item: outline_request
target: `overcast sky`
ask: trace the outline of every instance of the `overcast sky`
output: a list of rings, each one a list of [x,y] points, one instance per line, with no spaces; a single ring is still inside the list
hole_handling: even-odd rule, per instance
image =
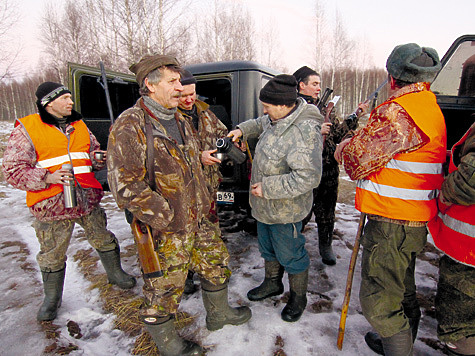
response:
[[[338,11],[345,24],[345,28],[350,39],[365,45],[357,49],[368,51],[375,67],[384,67],[387,56],[396,45],[411,42],[435,48],[441,57],[456,38],[464,34],[475,33],[475,23],[473,19],[475,12],[475,1],[471,0],[400,0],[396,1],[378,0],[319,0],[326,11],[329,26],[335,21],[335,12]],[[280,38],[280,50],[282,65],[292,72],[303,64],[314,65],[310,41],[306,34],[310,31],[315,0],[235,0],[248,6],[255,18],[256,27],[275,26]],[[21,13],[21,19],[16,30],[18,42],[23,44],[22,58],[25,62],[25,68],[34,67],[41,55],[41,45],[39,41],[39,26],[46,0],[17,0]],[[206,1],[199,0],[196,4],[206,4]],[[55,2],[59,0],[49,0]]]

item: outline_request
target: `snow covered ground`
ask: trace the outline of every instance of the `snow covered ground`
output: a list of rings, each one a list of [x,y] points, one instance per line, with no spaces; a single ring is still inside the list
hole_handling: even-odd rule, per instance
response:
[[[209,347],[208,356],[275,356],[340,355],[344,356],[375,355],[365,344],[363,337],[371,328],[362,315],[358,299],[360,276],[360,255],[357,263],[342,352],[338,350],[336,344],[341,307],[343,301],[349,262],[359,217],[353,203],[354,185],[344,175],[341,180],[334,246],[338,259],[336,266],[330,267],[322,264],[318,251],[316,224],[311,222],[305,232],[311,260],[307,309],[299,322],[287,323],[281,320],[280,313],[284,305],[280,296],[260,302],[249,302],[246,297],[247,291],[260,283],[264,277],[263,262],[258,251],[256,237],[245,232],[224,233],[232,257],[231,266],[233,273],[229,290],[231,304],[243,304],[251,307],[253,316],[249,323],[239,326],[226,326],[219,331],[209,332],[205,326],[205,313],[199,292],[183,300],[180,309],[197,317],[191,328],[201,345]],[[35,257],[38,251],[38,245],[32,225],[33,219],[25,204],[25,193],[8,186],[0,174],[0,294],[0,356],[49,355],[44,349],[54,342],[36,321],[36,313],[42,301],[42,283]],[[105,311],[103,302],[97,288],[93,288],[72,257],[77,250],[90,248],[80,228],[76,228],[68,253],[69,257],[62,305],[54,324],[58,325],[60,334],[56,342],[64,345],[73,344],[79,348],[68,355],[102,356],[107,355],[130,356],[136,339],[113,327],[115,315]],[[417,261],[417,285],[423,313],[414,355],[443,355],[437,340],[433,306],[438,271],[433,263],[439,255],[430,248]],[[109,192],[101,203],[107,212],[109,229],[115,233],[124,252],[133,246],[133,238],[123,213],[116,206]],[[139,278],[140,274],[136,256],[123,257],[124,269]],[[13,124],[0,121],[0,158]],[[83,336],[78,340],[68,333],[67,323],[71,320],[77,323]],[[138,278],[138,284],[131,292],[141,296],[142,279]],[[288,281],[285,275],[285,287],[288,292]],[[97,271],[104,271],[99,262]]]

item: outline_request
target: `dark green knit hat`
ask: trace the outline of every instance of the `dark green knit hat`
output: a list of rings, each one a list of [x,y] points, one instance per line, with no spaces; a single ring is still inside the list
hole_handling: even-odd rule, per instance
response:
[[[394,48],[387,60],[386,65],[387,71],[392,77],[409,83],[424,82],[431,82],[435,77],[441,67],[438,55],[435,49],[427,47],[421,47],[414,43],[409,43],[407,44],[399,45]]]

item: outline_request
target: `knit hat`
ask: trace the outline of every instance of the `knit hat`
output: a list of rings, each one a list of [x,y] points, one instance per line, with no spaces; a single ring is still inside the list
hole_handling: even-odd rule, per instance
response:
[[[427,47],[421,47],[414,43],[410,43],[396,46],[388,58],[386,64],[387,71],[393,78],[410,83],[423,82],[431,82],[435,77],[441,67],[438,55],[435,49]]]
[[[158,54],[156,55],[147,55],[143,57],[138,63],[132,64],[129,68],[136,76],[136,81],[140,86],[149,73],[158,68],[169,65],[174,65],[179,67],[179,63],[175,57],[168,55],[162,55]]]
[[[197,82],[196,78],[192,75],[192,73],[185,69],[184,68],[181,72],[181,77],[180,81],[183,86],[192,84],[196,84]]]
[[[295,103],[297,99],[297,81],[292,75],[282,74],[274,77],[261,89],[260,93],[259,98],[262,102],[274,105],[289,105]]]
[[[38,86],[37,90],[36,90],[35,94],[38,100],[38,104],[45,108],[48,103],[53,101],[64,94],[71,93],[69,89],[61,84],[53,82],[44,82]]]
[[[308,77],[312,75],[319,75],[316,71],[306,66],[303,66],[293,73],[293,75],[297,81],[297,83],[299,83],[303,81]]]

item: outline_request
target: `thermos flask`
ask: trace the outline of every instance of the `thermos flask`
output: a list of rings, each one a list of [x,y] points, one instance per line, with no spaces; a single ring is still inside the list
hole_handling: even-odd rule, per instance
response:
[[[225,138],[221,138],[217,139],[216,144],[218,154],[219,153],[224,153],[236,163],[239,164],[243,163],[246,159],[247,155],[243,152],[233,144],[230,137],[223,137]]]
[[[75,187],[74,181],[70,181],[69,184],[63,184],[64,201],[66,209],[67,208],[72,208],[76,206],[77,206],[76,192]],[[73,166],[70,164],[64,164],[63,166],[62,164],[62,169],[66,170],[73,171]]]

